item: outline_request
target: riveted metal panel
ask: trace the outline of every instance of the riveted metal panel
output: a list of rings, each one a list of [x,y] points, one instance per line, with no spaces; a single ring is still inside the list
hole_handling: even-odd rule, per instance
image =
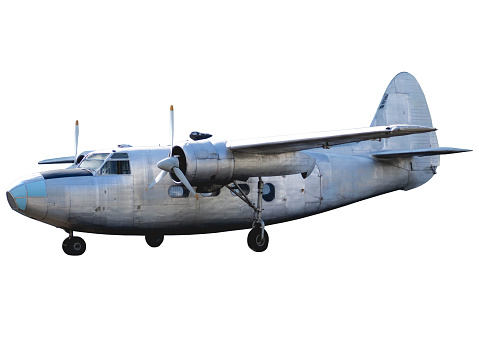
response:
[[[78,183],[73,182],[71,177],[63,177],[46,180],[47,194],[48,198],[47,209],[47,215],[46,219],[50,224],[64,228],[69,228],[70,206],[70,186],[78,184]],[[90,177],[78,177],[81,178],[92,178]]]

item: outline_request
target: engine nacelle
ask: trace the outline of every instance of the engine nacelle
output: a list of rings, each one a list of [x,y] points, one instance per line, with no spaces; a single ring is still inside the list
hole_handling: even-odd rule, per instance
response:
[[[234,180],[246,181],[250,177],[260,177],[289,175],[301,173],[305,179],[314,169],[315,159],[301,152],[292,152],[277,154],[255,154],[234,152],[229,149],[224,141],[212,142],[208,140],[199,140],[201,141],[187,142],[173,147],[172,155],[179,158],[180,169],[185,175],[191,185],[207,188],[219,185],[225,185]],[[172,177],[176,182],[178,179],[172,173]]]
[[[212,184],[228,184],[232,178],[234,166],[234,161],[232,153],[226,149],[226,146],[220,146],[212,144],[209,140],[201,140],[192,142],[186,142],[180,145],[173,147],[172,155],[178,157],[180,165],[180,170],[184,173],[190,184],[194,186]],[[172,175],[173,179],[176,181],[179,180]]]

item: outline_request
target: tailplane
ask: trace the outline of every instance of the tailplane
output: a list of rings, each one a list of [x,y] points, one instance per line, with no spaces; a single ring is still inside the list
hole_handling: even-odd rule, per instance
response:
[[[374,152],[372,154],[373,157],[386,159],[387,158],[400,158],[416,156],[419,157],[423,157],[439,155],[451,154],[472,151],[467,149],[462,149],[447,147],[438,147],[436,148],[423,149],[401,150],[390,150]]]

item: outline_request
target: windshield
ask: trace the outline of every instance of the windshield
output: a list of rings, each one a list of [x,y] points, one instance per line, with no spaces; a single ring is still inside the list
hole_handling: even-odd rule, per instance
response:
[[[84,168],[89,170],[94,171],[98,170],[102,165],[103,164],[105,159],[109,156],[109,153],[99,153],[95,154],[91,154],[89,155],[84,159],[83,160],[78,167],[80,168]]]

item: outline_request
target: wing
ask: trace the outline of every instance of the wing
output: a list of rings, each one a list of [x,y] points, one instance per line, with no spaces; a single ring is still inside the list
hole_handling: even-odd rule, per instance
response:
[[[436,128],[430,127],[401,124],[386,126],[379,126],[345,130],[322,132],[299,135],[270,137],[258,139],[240,140],[227,141],[226,145],[230,149],[235,152],[263,154],[274,154],[298,151],[315,148],[329,148],[330,146],[372,140],[436,131]]]
[[[67,156],[69,157],[64,157],[48,159],[43,160],[38,162],[38,164],[57,164],[74,163],[75,161],[75,156]]]
[[[50,159],[46,159],[38,162],[38,164],[63,164],[70,163],[75,164],[75,156],[69,156],[65,157],[55,158]],[[88,154],[93,151],[83,151],[77,158],[78,163]]]

